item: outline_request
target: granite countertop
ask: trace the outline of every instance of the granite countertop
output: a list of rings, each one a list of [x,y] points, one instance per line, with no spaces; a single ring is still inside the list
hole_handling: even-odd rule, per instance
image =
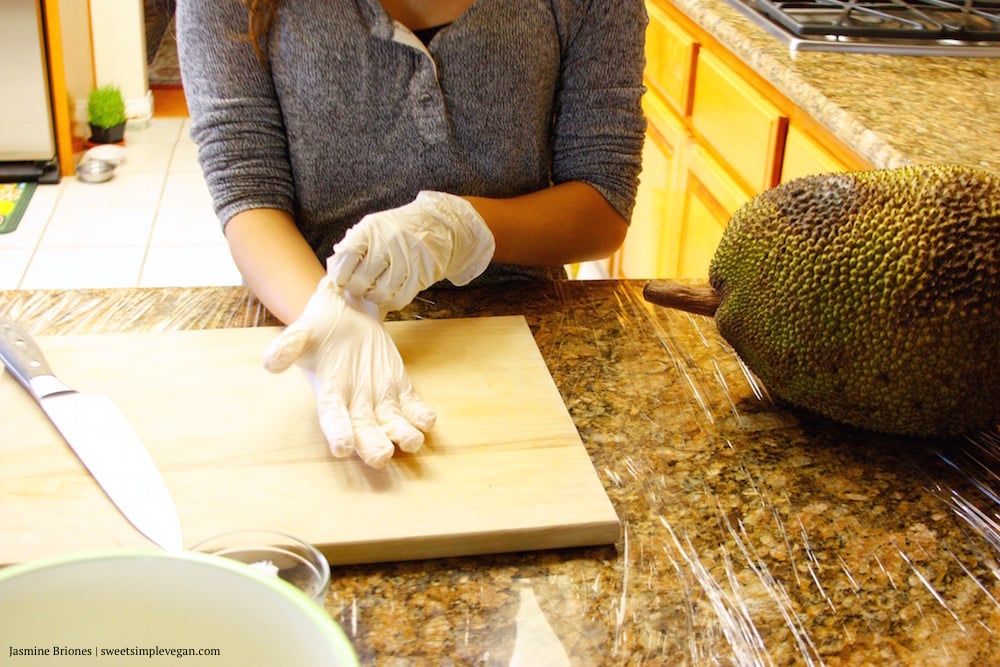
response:
[[[995,665],[1000,651],[1000,442],[997,433],[943,442],[899,439],[859,432],[793,411],[771,401],[720,338],[711,319],[656,307],[643,301],[640,281],[562,281],[434,292],[398,314],[401,319],[523,314],[624,527],[616,544],[598,547],[334,568],[325,608],[345,629],[365,665],[868,665]],[[0,310],[42,334],[150,331],[277,324],[243,287],[0,293]]]
[[[1000,170],[1000,77],[1000,58],[936,57],[796,51],[793,57],[788,48],[723,0],[665,0],[681,11],[876,168],[925,163],[946,162]]]

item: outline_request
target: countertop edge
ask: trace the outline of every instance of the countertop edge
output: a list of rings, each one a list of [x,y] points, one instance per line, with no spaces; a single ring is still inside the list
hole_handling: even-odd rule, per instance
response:
[[[908,61],[898,60],[906,56],[880,56],[876,54],[845,54],[812,52],[795,54],[767,31],[755,24],[740,11],[723,0],[665,0],[712,37],[782,94],[875,168],[891,168],[933,161],[899,149],[862,118],[832,99],[823,86],[825,82],[814,80],[800,72],[795,66],[797,58],[824,57],[836,63],[838,58],[852,58],[865,65],[886,63],[876,58],[895,58],[897,63],[906,63],[914,69],[957,59],[928,56],[911,57]],[[970,163],[992,168],[987,159],[953,159],[959,156],[940,155],[936,161]]]

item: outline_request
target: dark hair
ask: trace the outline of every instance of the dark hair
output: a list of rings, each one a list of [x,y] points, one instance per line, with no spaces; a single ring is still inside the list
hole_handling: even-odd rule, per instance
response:
[[[245,37],[251,44],[262,66],[267,66],[268,52],[268,36],[277,11],[280,0],[243,0],[248,12],[248,27]]]

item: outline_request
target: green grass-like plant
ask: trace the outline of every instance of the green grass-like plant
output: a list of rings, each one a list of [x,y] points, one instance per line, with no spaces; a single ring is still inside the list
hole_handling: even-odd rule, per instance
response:
[[[88,114],[89,122],[94,126],[106,129],[125,123],[127,119],[125,108],[125,102],[124,97],[119,87],[113,84],[109,84],[93,89],[88,97]]]

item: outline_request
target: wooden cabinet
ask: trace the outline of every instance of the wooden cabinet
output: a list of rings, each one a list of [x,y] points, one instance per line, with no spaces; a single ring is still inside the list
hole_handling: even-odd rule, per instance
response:
[[[683,278],[707,278],[710,261],[732,214],[750,198],[749,194],[711,154],[702,146],[695,144],[689,148],[682,211],[674,227],[678,228],[675,241],[677,248],[677,261],[669,276]]]
[[[663,10],[654,4],[648,2],[649,23],[647,28],[645,49],[646,63],[645,77],[647,86],[660,98],[668,103],[679,116],[690,115],[694,78],[694,70],[699,45],[693,36],[667,17]]]
[[[626,242],[616,256],[616,265],[611,275],[644,276],[657,276],[674,270],[677,262],[677,248],[675,239],[669,237],[675,232],[670,220],[677,218],[675,211],[681,203],[684,191],[682,176],[683,165],[681,159],[685,153],[689,139],[686,128],[666,107],[665,102],[660,97],[646,96],[644,103],[648,126],[643,153],[643,168],[640,177],[640,185]]]
[[[738,74],[707,49],[701,49],[697,60],[697,72],[691,120],[693,127],[709,150],[719,155],[722,160],[751,193],[761,192],[777,183],[781,165],[780,160],[788,119],[770,102],[741,78]]]
[[[751,197],[788,179],[807,174],[866,167],[865,163],[678,10],[667,0],[647,0],[649,23],[646,46],[646,95],[643,102],[648,128],[636,205],[626,241],[609,263],[611,276],[629,278],[706,278],[712,256],[731,215]]]
[[[785,146],[780,182],[786,182],[802,176],[823,173],[846,171],[847,167],[806,133],[793,125],[788,128]]]
[[[636,205],[627,239],[618,255],[614,275],[633,277],[707,277],[708,264],[731,214],[751,196],[708,151],[698,144],[686,126],[670,112],[662,100],[650,95],[643,103],[649,123],[643,157],[643,169]]]

